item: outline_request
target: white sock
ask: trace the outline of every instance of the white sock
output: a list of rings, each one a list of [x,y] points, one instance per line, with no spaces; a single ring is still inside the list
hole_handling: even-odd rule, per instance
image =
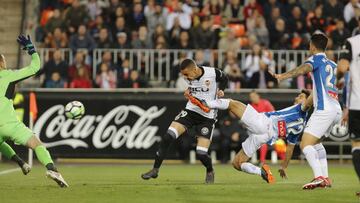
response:
[[[260,168],[256,166],[251,163],[247,162],[243,163],[241,165],[241,170],[247,173],[252,174],[260,175],[261,177],[261,170]]]
[[[303,152],[311,168],[312,168],[313,172],[315,178],[321,176],[322,176],[322,174],[321,165],[319,160],[317,151],[315,149],[312,145],[306,145],[308,146],[304,147]]]
[[[326,151],[322,143],[314,145],[314,147],[318,154],[318,156],[321,166],[322,173],[324,177],[328,177],[328,167]]]
[[[230,101],[230,99],[215,99],[217,100],[206,101],[207,106],[212,109],[217,109],[224,110],[228,109]]]

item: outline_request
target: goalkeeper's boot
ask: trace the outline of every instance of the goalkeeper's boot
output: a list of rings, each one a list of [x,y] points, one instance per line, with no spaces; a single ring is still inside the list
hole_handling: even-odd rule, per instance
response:
[[[322,185],[324,181],[324,177],[320,176],[315,178],[311,181],[311,182],[304,185],[303,186],[302,188],[305,190],[309,190],[309,189],[311,190],[316,188],[317,187],[321,187],[321,185]]]
[[[29,164],[25,163],[21,166],[21,169],[24,175],[27,175],[31,170],[31,166]]]
[[[197,106],[203,111],[207,113],[210,112],[210,108],[206,105],[206,102],[199,99],[195,97],[190,95],[189,97],[189,101],[193,104]]]
[[[142,179],[147,180],[151,178],[155,178],[154,179],[158,177],[159,169],[154,168],[149,171],[141,175]]]
[[[274,176],[273,176],[269,166],[267,164],[263,164],[261,168],[261,176],[266,182],[270,184],[275,183],[275,179]]]
[[[59,186],[63,188],[64,187],[69,187],[69,186],[63,178],[61,174],[58,172],[53,171],[51,170],[47,170],[46,175],[49,178],[54,180]]]
[[[214,182],[214,177],[215,179],[214,175],[215,175],[214,171],[210,171],[212,172],[207,172],[206,174],[205,183],[208,184],[213,184]]]

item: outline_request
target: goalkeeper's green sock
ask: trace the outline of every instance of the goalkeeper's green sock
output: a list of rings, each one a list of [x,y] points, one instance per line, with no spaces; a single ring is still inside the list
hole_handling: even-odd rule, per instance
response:
[[[56,167],[55,167],[52,159],[49,152],[48,151],[43,145],[39,145],[41,146],[37,146],[34,151],[38,159],[48,170],[57,171]]]
[[[15,152],[11,147],[10,145],[9,145],[5,142],[3,142],[0,146],[0,151],[6,158],[15,162],[21,167],[26,163],[15,153]]]

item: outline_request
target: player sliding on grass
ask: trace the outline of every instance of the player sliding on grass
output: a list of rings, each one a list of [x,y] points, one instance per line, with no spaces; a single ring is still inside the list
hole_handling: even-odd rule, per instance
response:
[[[188,129],[194,127],[197,133],[197,143],[196,150],[197,158],[199,159],[206,169],[206,176],[205,183],[214,183],[214,173],[211,160],[208,154],[208,149],[211,143],[214,126],[216,121],[217,111],[216,109],[202,109],[190,102],[188,102],[184,110],[174,119],[160,143],[158,151],[156,153],[153,169],[146,173],[140,176],[144,179],[157,178],[160,167],[172,143]],[[192,59],[185,59],[180,66],[181,72],[190,87],[185,92],[185,97],[193,95],[201,99],[211,100],[224,96],[223,90],[225,89],[228,82],[227,76],[221,71],[215,68],[195,65],[196,64]]]
[[[278,138],[286,138],[288,142],[286,158],[280,170],[279,170],[281,177],[286,178],[286,174],[285,170],[287,167],[292,155],[294,147],[299,137],[302,133],[306,122],[308,109],[312,107],[312,96],[310,96],[310,92],[306,90],[302,90],[300,94],[295,99],[295,103],[293,106],[277,111],[265,113],[259,113],[250,105],[246,105],[238,101],[227,99],[220,99],[203,102],[194,97],[189,98],[191,102],[203,108],[218,109],[228,109],[238,117],[239,117],[249,131],[249,136],[242,144],[242,148],[234,158],[233,163],[234,168],[251,174],[255,174],[260,176],[269,183],[275,182],[274,178],[270,170],[269,166],[265,164],[260,168],[248,162],[249,158],[259,149],[262,144],[267,143],[273,144]]]
[[[4,143],[5,140],[10,140],[15,142],[15,143],[23,145],[34,150],[36,155],[39,160],[47,169],[46,175],[57,183],[61,187],[68,187],[68,185],[57,170],[53,162],[49,153],[38,138],[33,133],[33,132],[17,119],[16,113],[13,106],[12,96],[14,92],[14,88],[16,83],[29,77],[34,75],[40,68],[40,59],[29,36],[20,35],[17,40],[19,44],[23,46],[23,48],[32,58],[29,66],[18,70],[7,70],[6,65],[5,57],[0,54],[0,127],[0,144]]]
[[[0,145],[0,153],[8,159],[13,161],[18,164],[22,171],[24,175],[27,175],[31,170],[31,168],[29,164],[28,164],[18,156],[12,148],[6,142],[2,142]]]

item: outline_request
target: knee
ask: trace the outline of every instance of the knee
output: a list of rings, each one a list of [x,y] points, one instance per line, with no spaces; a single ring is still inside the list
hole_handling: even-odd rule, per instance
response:
[[[32,149],[34,150],[36,147],[43,145],[41,141],[34,135],[27,141],[27,146]]]

